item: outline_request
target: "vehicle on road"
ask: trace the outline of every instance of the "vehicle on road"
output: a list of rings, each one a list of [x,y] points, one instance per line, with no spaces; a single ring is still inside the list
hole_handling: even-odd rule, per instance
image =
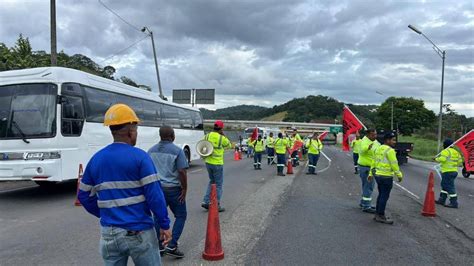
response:
[[[396,154],[399,165],[401,165],[408,162],[409,154],[409,153],[413,151],[414,145],[413,143],[407,142],[398,142],[398,135],[395,129],[393,131],[395,134],[397,141],[396,145],[395,145],[394,149],[396,152]],[[389,131],[390,130],[377,130],[377,139],[379,143],[384,143],[383,140],[385,133]]]
[[[170,125],[175,129],[176,138],[175,143],[183,149],[189,161],[200,158],[196,152],[195,145],[204,136],[202,115],[198,109],[179,105],[162,100],[157,94],[115,81],[72,69],[57,67],[46,67],[0,72],[0,181],[13,180],[32,180],[41,185],[77,178],[79,164],[86,165],[92,155],[113,141],[108,128],[103,126],[103,119],[107,109],[114,104],[121,103],[129,105],[136,113],[140,120],[137,147],[147,150],[159,141],[159,126]]]

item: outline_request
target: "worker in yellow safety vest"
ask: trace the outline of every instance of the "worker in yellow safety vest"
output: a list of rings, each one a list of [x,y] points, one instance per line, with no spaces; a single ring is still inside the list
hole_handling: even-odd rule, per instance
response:
[[[458,208],[458,204],[456,191],[455,186],[455,179],[458,174],[458,167],[462,166],[463,160],[461,154],[457,150],[452,147],[453,141],[450,139],[446,139],[443,144],[443,149],[439,155],[434,159],[441,164],[440,165],[442,178],[441,183],[441,190],[438,201],[436,199],[436,203],[447,207],[454,208]],[[448,197],[451,202],[445,206],[445,202]]]
[[[275,140],[273,137],[273,132],[270,132],[269,137],[268,136],[266,140],[267,156],[267,165],[274,164],[275,153],[274,144]]]
[[[353,152],[353,157],[354,167],[355,169],[354,174],[358,174],[358,163],[359,153],[361,141],[360,136],[360,134],[357,130],[355,138],[351,143],[351,147]]]
[[[252,157],[253,155],[253,146],[252,142],[253,142],[251,137],[250,136],[247,140],[247,158]]]
[[[252,147],[253,146],[255,151],[254,154],[254,169],[257,170],[261,170],[261,165],[262,155],[265,150],[265,147],[264,142],[261,135],[259,135],[257,139],[252,143]]]
[[[277,157],[277,175],[280,176],[284,176],[283,171],[285,166],[287,149],[290,147],[289,144],[288,139],[284,138],[282,133],[278,133],[278,138],[275,140],[274,145],[275,150]]]
[[[391,190],[393,186],[393,177],[397,177],[399,183],[403,180],[403,175],[399,167],[395,151],[393,148],[396,143],[396,137],[393,132],[389,132],[384,135],[384,144],[380,146],[375,150],[373,163],[372,164],[368,179],[372,182],[374,175],[378,186],[378,195],[376,203],[376,209],[374,219],[377,222],[388,224],[393,224],[393,220],[385,215],[386,205],[390,195]]]
[[[366,131],[366,136],[361,140],[359,153],[358,164],[359,174],[361,179],[362,187],[362,197],[359,206],[365,212],[371,213],[375,213],[375,207],[371,206],[372,198],[372,194],[374,186],[374,180],[369,181],[368,178],[369,174],[374,158],[374,153],[376,149],[381,144],[376,140],[377,136],[377,131],[374,129],[370,129]]]
[[[207,141],[211,142],[214,148],[212,154],[205,159],[206,166],[210,179],[207,190],[202,203],[201,206],[206,209],[209,209],[211,186],[212,184],[216,184],[217,190],[217,196],[219,205],[218,209],[220,213],[226,210],[220,204],[222,196],[223,176],[224,152],[226,148],[231,148],[231,143],[227,137],[225,136],[223,131],[224,125],[223,121],[217,120],[214,125],[214,130],[206,135],[205,138]]]
[[[323,145],[320,139],[319,138],[319,134],[315,132],[314,133],[312,137],[305,145],[305,146],[308,150],[308,171],[306,174],[312,175],[316,175],[316,169],[317,163],[319,159],[320,153],[323,149]]]

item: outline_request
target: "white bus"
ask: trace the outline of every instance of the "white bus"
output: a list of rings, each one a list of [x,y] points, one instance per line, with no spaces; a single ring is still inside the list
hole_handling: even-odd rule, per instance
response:
[[[198,109],[179,105],[162,100],[156,94],[118,82],[76,70],[58,67],[48,67],[0,72],[0,181],[13,180],[32,180],[41,185],[77,178],[80,163],[85,166],[94,153],[112,142],[112,137],[108,127],[103,126],[103,118],[107,108],[116,103],[125,103],[133,109],[142,122],[139,124],[137,146],[146,151],[160,140],[159,127],[163,125],[173,126],[176,136],[175,144],[183,149],[189,161],[201,158],[196,152],[195,144],[204,137],[202,116]]]

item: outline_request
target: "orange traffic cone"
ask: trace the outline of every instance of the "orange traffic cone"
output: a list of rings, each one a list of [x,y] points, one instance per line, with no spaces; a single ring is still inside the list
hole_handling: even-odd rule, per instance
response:
[[[289,159],[287,165],[287,174],[293,174],[293,169],[292,162],[291,160],[293,159]]]
[[[236,161],[240,160],[239,157],[239,152],[236,150],[235,149],[234,156],[234,160]]]
[[[239,151],[239,160],[242,160],[242,151]]]
[[[423,216],[434,217],[436,216],[435,202],[434,185],[434,176],[433,172],[430,172],[429,179],[423,207],[422,214]]]
[[[212,184],[211,187],[210,200],[208,216],[207,233],[206,235],[205,248],[204,252],[202,254],[203,259],[207,260],[214,261],[220,260],[224,258],[224,252],[222,248],[221,239],[219,218],[218,207],[217,195],[216,188],[216,184]]]
[[[83,176],[83,167],[81,163],[79,166],[79,167],[77,183],[77,185],[76,198],[74,204],[76,206],[82,206],[79,200],[78,201],[79,185]]]

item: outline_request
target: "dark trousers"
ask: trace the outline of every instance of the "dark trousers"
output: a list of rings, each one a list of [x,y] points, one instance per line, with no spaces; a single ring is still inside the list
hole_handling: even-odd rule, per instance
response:
[[[292,161],[292,166],[294,167],[298,165],[299,161],[298,155],[298,151],[296,150],[297,151],[293,151],[291,155]]]
[[[261,168],[262,153],[264,152],[255,152],[254,155],[254,168]]]
[[[308,154],[308,161],[309,159],[308,166],[308,172],[311,173],[315,173],[316,168],[319,158],[319,154]]]
[[[357,153],[353,153],[353,159],[354,165],[357,169],[358,163],[359,154]]]
[[[444,201],[448,197],[453,205],[457,205],[457,196],[455,186],[455,180],[458,174],[457,172],[444,172],[446,173],[442,173],[441,188],[440,198]]]
[[[377,183],[378,187],[379,194],[378,195],[376,205],[376,213],[380,215],[385,215],[385,211],[387,202],[389,198],[393,185],[393,178],[391,177],[375,176],[375,179]]]
[[[185,223],[187,216],[186,202],[181,203],[178,199],[182,192],[181,187],[163,187],[162,189],[166,202],[169,207],[175,218],[175,221],[173,225],[172,232],[172,240],[169,242],[168,247],[173,248],[177,246],[180,237],[183,231]],[[157,234],[159,240],[159,231],[160,227],[157,219],[155,217],[155,227]],[[162,241],[160,241],[160,247],[162,247]]]
[[[271,164],[273,161],[275,156],[275,152],[274,148],[269,148],[271,147],[267,148],[267,154],[268,164]]]
[[[285,167],[286,159],[286,154],[277,154],[277,173],[283,173],[284,167]]]

